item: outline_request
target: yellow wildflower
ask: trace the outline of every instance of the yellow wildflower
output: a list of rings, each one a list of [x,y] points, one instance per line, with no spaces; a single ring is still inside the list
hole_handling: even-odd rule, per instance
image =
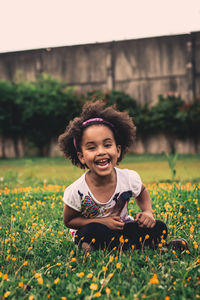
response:
[[[157,279],[157,274],[154,273],[153,277],[150,279],[149,283],[154,284],[158,284],[159,282],[158,277]]]
[[[101,296],[101,292],[96,292],[94,295],[94,297],[100,297]]]
[[[105,290],[106,294],[108,294],[108,296],[111,292],[110,288],[107,287]]]
[[[117,263],[116,266],[117,269],[120,269],[121,268],[121,264],[119,263]]]
[[[92,283],[90,286],[90,289],[93,290],[97,290],[98,286],[96,283]]]
[[[4,298],[6,298],[10,295],[10,291],[8,291],[4,293]]]
[[[92,278],[93,276],[92,272],[91,274],[90,272],[87,276],[87,278]]]
[[[124,239],[122,234],[119,239],[120,243],[124,243]]]
[[[42,285],[43,283],[43,279],[44,278],[40,277],[37,279],[38,283],[38,284]]]
[[[36,273],[35,276],[35,278],[40,278],[41,276],[41,274],[40,273]]]
[[[76,261],[76,258],[72,258],[71,261],[74,262]]]
[[[3,276],[3,280],[7,280],[8,278],[8,274],[4,274]]]
[[[23,287],[23,282],[19,282],[18,286],[19,284],[19,287]]]
[[[54,284],[58,284],[58,283],[60,279],[58,277],[54,280]]]

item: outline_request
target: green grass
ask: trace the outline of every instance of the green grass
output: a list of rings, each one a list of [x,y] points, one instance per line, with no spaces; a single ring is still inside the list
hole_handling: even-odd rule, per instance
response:
[[[0,186],[9,186],[13,183],[15,186],[36,185],[41,184],[44,182],[54,184],[63,184],[67,185],[79,177],[84,171],[74,166],[67,160],[61,157],[51,158],[14,159],[0,160]],[[163,155],[152,155],[149,154],[145,155],[128,155],[119,165],[120,168],[127,168],[135,170],[139,173],[144,183],[167,181],[171,180],[171,172],[166,157]],[[176,167],[177,173],[175,179],[182,182],[188,181],[199,182],[200,180],[200,155],[179,155]]]
[[[141,251],[137,250],[131,250],[124,253],[118,249],[109,253],[107,250],[94,252],[86,258],[82,251],[76,248],[71,240],[68,229],[64,227],[62,217],[63,203],[62,198],[64,188],[71,183],[84,172],[62,158],[41,158],[0,160],[0,298],[17,299],[72,299],[92,299],[99,296],[99,299],[166,299],[196,299],[200,297],[200,234],[200,192],[200,155],[180,155],[176,167],[177,172],[176,183],[171,182],[171,173],[165,155],[128,155],[118,167],[134,169],[140,174],[150,193],[155,218],[163,220],[167,224],[169,232],[167,241],[177,237],[182,237],[188,239],[190,246],[190,251],[181,253],[162,247],[155,251],[145,248]],[[134,216],[138,209],[132,200],[129,204],[129,213]],[[154,284],[151,279],[155,275],[157,279]],[[97,290],[91,290],[92,286]]]
[[[169,299],[196,299],[200,297],[200,237],[199,233],[200,223],[199,186],[189,183],[184,185],[159,183],[161,184],[147,184],[151,197],[155,218],[165,221],[169,231],[168,240],[178,237],[185,237],[189,242],[191,251],[181,253],[162,247],[154,251],[150,249],[136,250],[131,250],[124,253],[118,249],[112,252],[104,251],[98,251],[85,258],[82,251],[77,249],[72,242],[67,228],[63,226],[62,215],[63,204],[62,199],[64,186],[51,186],[5,189],[0,191],[0,298],[8,296],[8,299],[66,299],[92,299],[96,298],[103,299]],[[132,200],[129,205],[129,213],[133,215],[138,211],[135,204]],[[152,282],[153,275],[157,280]]]

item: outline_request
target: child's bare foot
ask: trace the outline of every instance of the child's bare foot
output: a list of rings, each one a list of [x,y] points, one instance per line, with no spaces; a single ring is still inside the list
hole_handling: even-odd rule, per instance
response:
[[[86,242],[83,242],[82,245],[81,244],[83,251],[84,249],[85,254],[88,254],[94,251],[94,249],[91,245]]]

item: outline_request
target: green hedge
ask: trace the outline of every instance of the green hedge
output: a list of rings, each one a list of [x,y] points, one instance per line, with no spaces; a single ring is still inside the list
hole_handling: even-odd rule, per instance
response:
[[[137,127],[137,135],[144,139],[151,135],[162,132],[167,136],[174,136],[183,139],[189,137],[197,142],[199,138],[200,118],[200,103],[197,99],[187,105],[180,97],[170,96],[165,97],[160,95],[157,104],[150,108],[146,105],[142,106],[138,105],[136,100],[122,91],[113,90],[105,94],[100,90],[78,95],[75,90],[59,80],[53,78],[49,75],[43,73],[36,81],[28,82],[12,83],[8,81],[0,81],[0,136],[4,139],[9,137],[14,140],[16,156],[18,156],[17,141],[20,139],[25,140],[37,147],[40,155],[48,155],[48,152],[51,138],[56,137],[63,132],[66,126],[71,119],[80,114],[83,105],[87,100],[98,99],[104,99],[108,105],[115,104],[120,111],[127,110],[132,117]],[[3,142],[2,144],[2,150],[4,155]]]

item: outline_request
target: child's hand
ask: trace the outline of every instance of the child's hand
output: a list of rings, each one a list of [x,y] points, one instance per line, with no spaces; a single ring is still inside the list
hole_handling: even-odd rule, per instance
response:
[[[135,218],[135,220],[139,225],[139,227],[152,228],[154,227],[156,222],[153,216],[152,212],[148,211],[145,211],[138,213]]]
[[[124,226],[124,223],[119,216],[111,216],[103,218],[102,219],[102,223],[112,230],[123,230]]]

